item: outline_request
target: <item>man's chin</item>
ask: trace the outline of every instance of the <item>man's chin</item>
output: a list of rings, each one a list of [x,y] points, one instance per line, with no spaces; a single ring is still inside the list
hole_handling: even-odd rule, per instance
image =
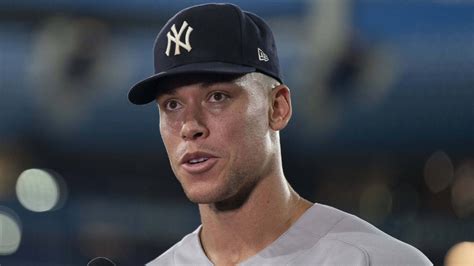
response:
[[[199,195],[190,193],[186,193],[189,200],[194,203],[204,205],[208,204],[210,208],[217,212],[227,212],[239,209],[246,203],[249,198],[251,193],[254,190],[250,189],[248,190],[244,190],[237,194],[231,196],[223,194],[216,195],[216,194],[212,195],[208,194],[204,195]]]
[[[211,192],[207,192],[199,191],[200,192],[186,191],[185,189],[185,194],[190,201],[197,204],[211,204],[221,200],[226,197],[221,195],[217,195],[217,194]]]
[[[189,196],[188,194],[187,198],[193,203],[198,204],[212,204],[218,201],[217,199],[206,196],[205,197],[197,196]]]

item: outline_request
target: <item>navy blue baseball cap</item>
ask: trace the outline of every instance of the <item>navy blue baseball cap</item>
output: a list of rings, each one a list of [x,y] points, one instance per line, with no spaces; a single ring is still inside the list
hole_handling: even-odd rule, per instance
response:
[[[204,4],[190,7],[180,11],[165,24],[157,36],[154,46],[154,74],[134,85],[129,92],[128,98],[132,103],[140,105],[149,103],[155,100],[159,92],[165,88],[160,88],[160,82],[163,78],[183,74],[244,74],[254,72],[260,72],[268,75],[283,83],[281,79],[278,55],[273,35],[270,28],[264,20],[255,14],[241,10],[238,6],[231,4]]]

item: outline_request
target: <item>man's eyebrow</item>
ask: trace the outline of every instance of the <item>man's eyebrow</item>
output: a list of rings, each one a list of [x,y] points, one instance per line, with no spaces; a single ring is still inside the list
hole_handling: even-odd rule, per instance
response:
[[[157,95],[159,96],[164,95],[175,95],[177,90],[176,88],[172,88],[174,89],[169,89],[161,92]]]
[[[191,75],[187,76],[182,76],[178,79],[175,77],[167,79],[166,77],[162,82],[162,86],[160,90],[159,88],[156,97],[157,99],[163,96],[175,96],[179,87],[194,84],[198,86],[202,89],[209,89],[213,87],[220,87],[229,86],[233,87],[235,86],[239,87],[241,86],[235,82],[242,75]]]
[[[206,81],[202,82],[196,83],[200,88],[201,89],[209,89],[213,87],[233,86],[237,86],[239,85],[231,81]],[[163,90],[157,93],[157,98],[158,98],[164,95],[171,96],[173,96],[177,94],[178,87],[172,87],[170,88],[166,88]]]
[[[205,82],[201,83],[202,88],[206,89],[214,87],[241,87],[233,80],[221,80],[219,81],[215,81]]]
[[[173,96],[176,95],[177,91],[177,88],[168,88],[158,92],[156,96],[156,98],[160,98],[160,97],[165,95],[169,96]]]

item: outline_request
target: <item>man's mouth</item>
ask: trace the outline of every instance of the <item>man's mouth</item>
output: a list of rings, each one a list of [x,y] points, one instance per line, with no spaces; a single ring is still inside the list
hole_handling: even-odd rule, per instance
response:
[[[201,157],[203,158],[192,159],[187,162],[190,164],[196,164],[204,162],[208,160],[210,158],[205,157]]]
[[[184,154],[181,158],[180,161],[181,164],[196,164],[205,162],[210,159],[212,159],[218,157],[214,155],[209,153],[197,151],[198,152],[193,152]]]
[[[192,153],[188,153],[183,156],[181,160],[181,167],[187,172],[194,175],[203,173],[211,169],[218,161],[218,157],[215,156],[209,153],[201,152],[196,152]]]

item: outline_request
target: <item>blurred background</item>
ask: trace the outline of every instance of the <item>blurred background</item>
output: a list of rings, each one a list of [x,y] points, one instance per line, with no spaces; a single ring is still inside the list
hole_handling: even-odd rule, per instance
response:
[[[285,81],[292,90],[294,115],[289,127],[281,133],[285,173],[291,184],[305,197],[316,202],[328,204],[366,219],[387,233],[420,249],[437,265],[442,264],[449,249],[459,243],[474,240],[474,5],[470,0],[420,0],[414,1],[366,0],[309,1],[297,0],[238,0],[232,2],[265,18],[274,30]],[[128,102],[126,96],[131,85],[153,73],[152,48],[154,39],[164,22],[181,9],[204,1],[170,1],[154,0],[122,1],[0,0],[0,265],[84,265],[96,256],[107,256],[120,265],[142,265],[159,255],[200,224],[197,207],[187,201],[169,166],[158,128],[158,115],[155,105],[135,106]]]

